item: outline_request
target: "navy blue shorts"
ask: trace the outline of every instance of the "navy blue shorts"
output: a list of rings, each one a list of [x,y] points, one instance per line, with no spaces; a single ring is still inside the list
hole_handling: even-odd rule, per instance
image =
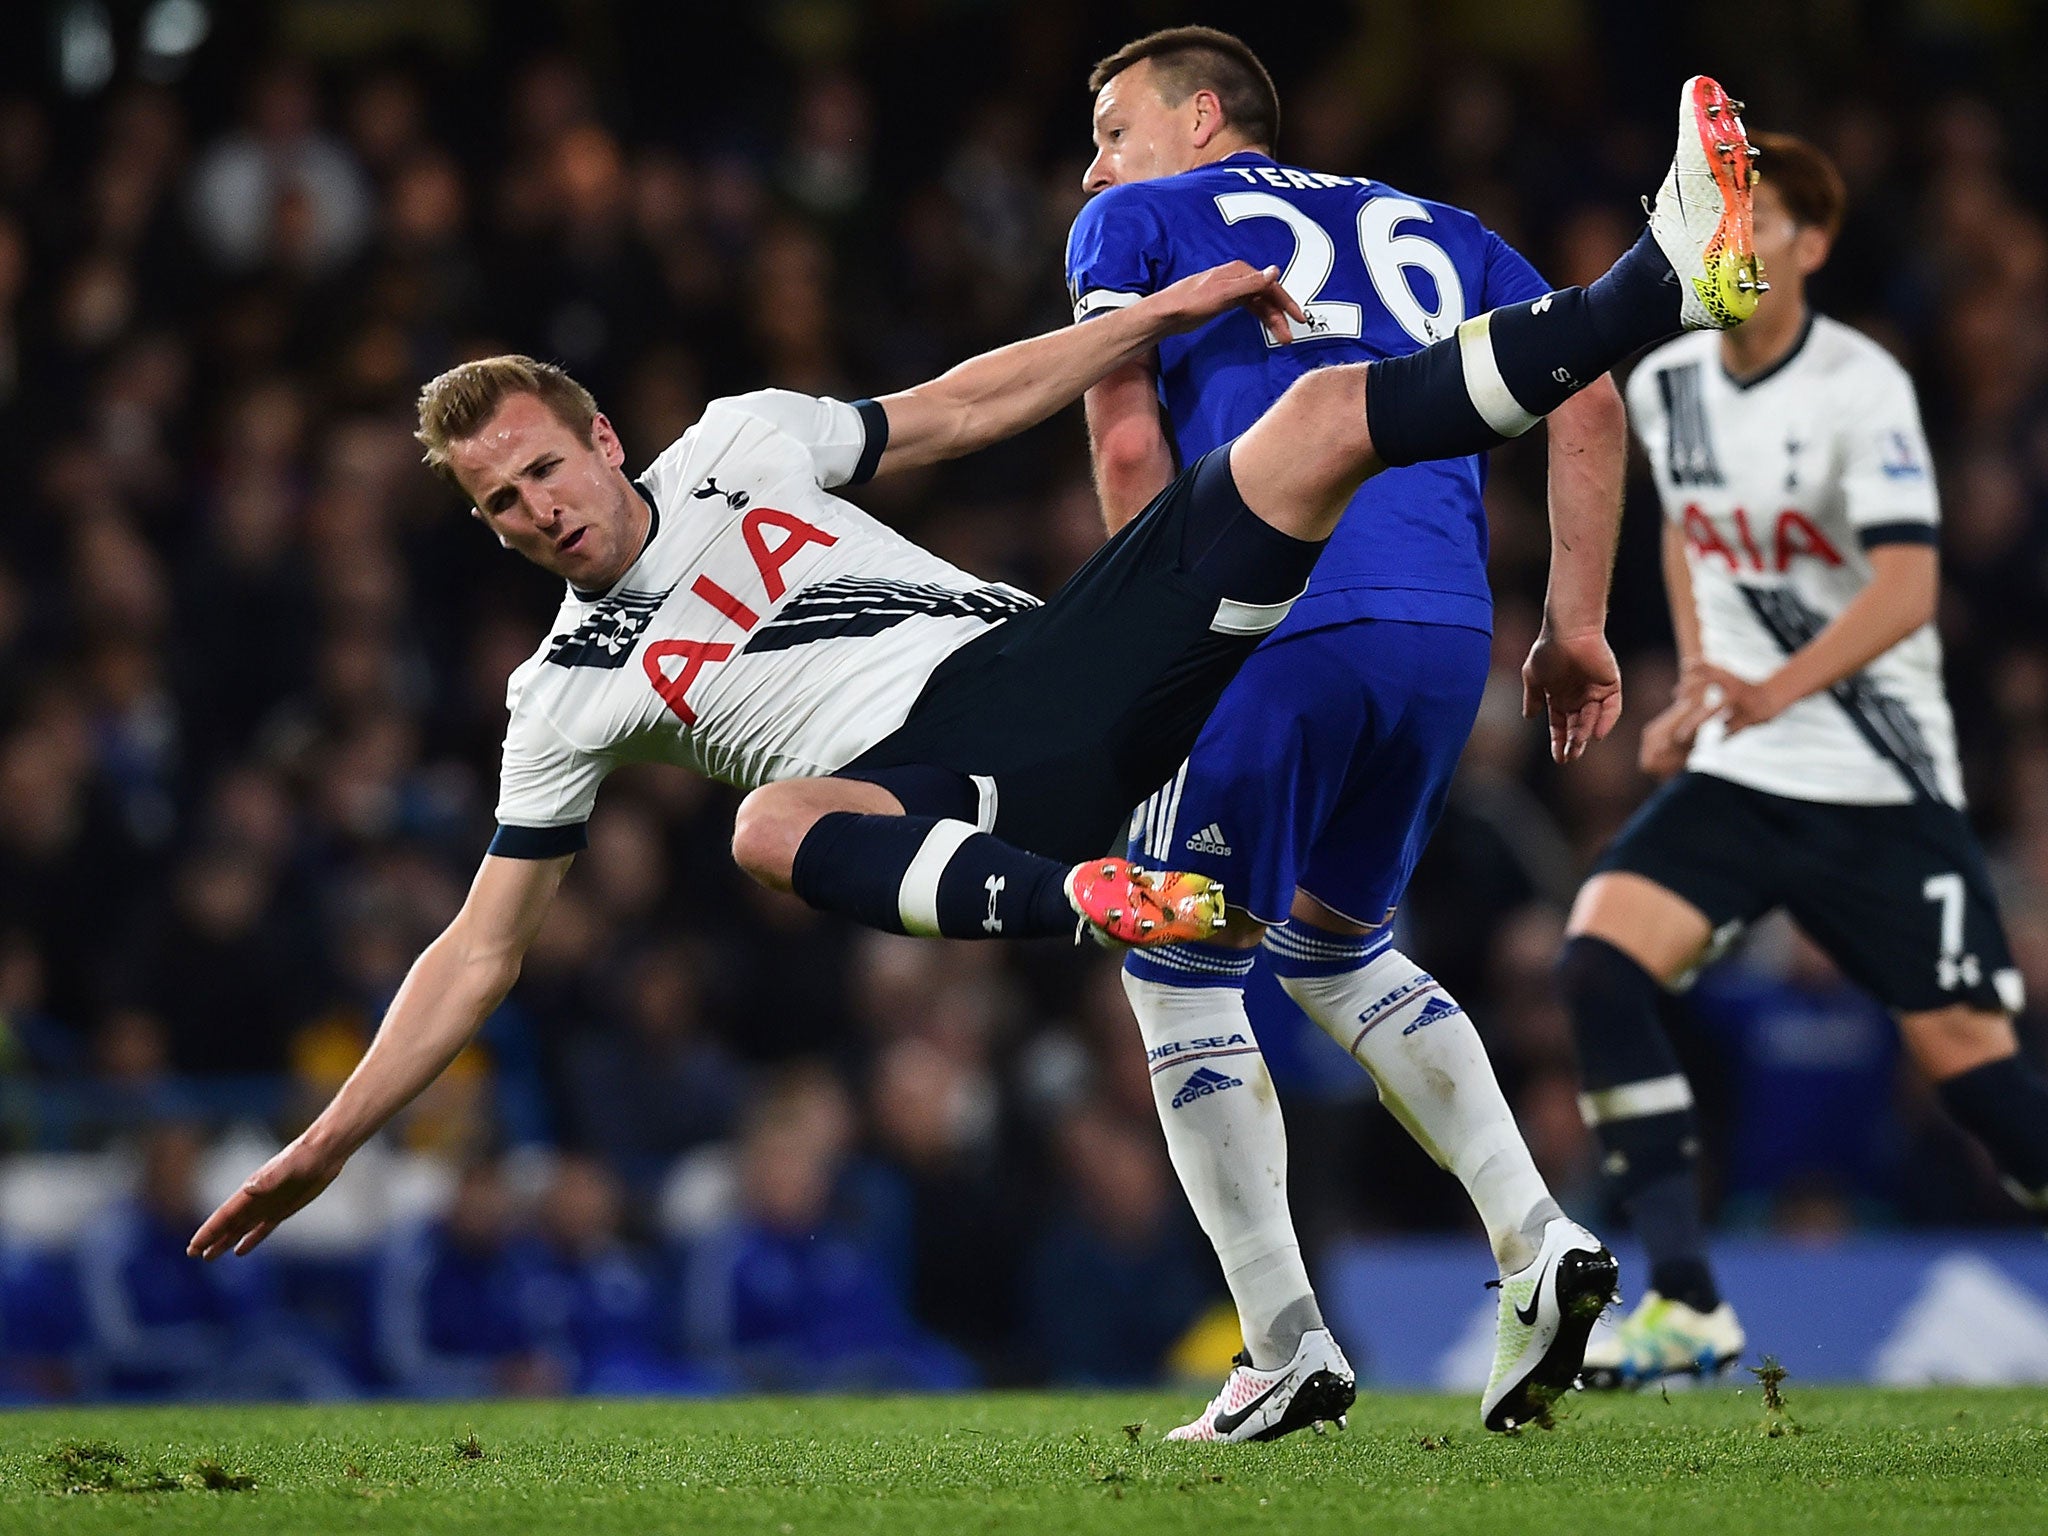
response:
[[[2011,959],[1988,868],[1967,816],[1956,807],[1927,799],[1896,805],[1852,805],[1796,800],[1689,770],[1668,782],[1633,815],[1595,869],[1637,874],[1676,894],[1703,913],[1716,930],[1716,954],[1746,926],[1773,909],[1783,907],[1850,978],[1895,1012],[1923,1012],[1964,1003],[1990,1011],[2018,1012],[2024,999],[2020,976]]]
[[[1482,629],[1384,619],[1355,619],[1270,640],[1247,661],[1223,695],[1179,773],[1140,807],[1131,820],[1130,857],[1145,865],[1198,872],[1223,881],[1229,903],[1270,925],[1287,919],[1297,887],[1357,924],[1379,925],[1392,916],[1441,813],[1488,678],[1492,641]]]
[[[954,652],[937,667],[902,725],[839,774],[878,783],[895,793],[907,812],[974,819],[1018,847],[1075,862],[1108,853],[1121,837],[1128,811],[1185,757],[1230,680],[1303,591],[1323,544],[1291,538],[1251,513],[1234,483],[1226,444],[1191,464],[1044,605],[1012,617]]]

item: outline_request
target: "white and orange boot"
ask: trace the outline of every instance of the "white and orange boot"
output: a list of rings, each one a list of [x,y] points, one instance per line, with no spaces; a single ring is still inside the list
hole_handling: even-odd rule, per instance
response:
[[[1204,876],[1176,871],[1147,871],[1120,857],[1108,856],[1075,866],[1065,879],[1067,898],[1087,930],[1104,943],[1131,946],[1150,946],[1208,939],[1226,925],[1223,885]]]
[[[1758,152],[1749,142],[1740,115],[1743,106],[1710,77],[1694,75],[1681,90],[1676,154],[1649,213],[1652,235],[1679,278],[1683,293],[1681,318],[1685,329],[1729,329],[1750,317],[1767,286],[1754,246],[1752,192],[1757,175],[1751,164]]]

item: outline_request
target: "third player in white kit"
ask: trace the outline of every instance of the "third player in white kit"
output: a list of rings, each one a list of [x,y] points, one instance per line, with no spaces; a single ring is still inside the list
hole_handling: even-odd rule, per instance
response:
[[[1651,1286],[1634,1312],[1586,1352],[1587,1383],[1613,1386],[1726,1367],[1747,1341],[1707,1262],[1695,1170],[1698,1151],[1690,1086],[1656,1017],[1658,988],[1679,989],[1753,920],[1780,907],[1896,1016],[1908,1049],[1952,1116],[1982,1140],[2025,1203],[2048,1208],[2048,1085],[2019,1054],[2010,1016],[2022,1003],[1983,857],[1967,819],[1936,629],[1938,494],[1912,386],[1903,368],[1873,340],[1804,306],[1804,278],[1824,262],[1842,213],[1841,181],[1823,155],[1798,139],[1762,133],[1755,232],[1773,287],[1752,321],[1723,338],[1682,338],[1647,355],[1628,383],[1630,415],[1654,470],[1665,517],[1665,571],[1683,672],[1676,702],[1645,729],[1644,768],[1671,781],[1629,823],[1578,898],[1560,966],[1586,1082],[1580,1108],[1602,1145],[1608,1187],[1648,1252]]]

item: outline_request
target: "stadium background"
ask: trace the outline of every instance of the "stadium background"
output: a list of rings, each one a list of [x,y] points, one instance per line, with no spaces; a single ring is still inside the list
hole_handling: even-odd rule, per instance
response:
[[[488,834],[505,678],[556,605],[553,583],[501,553],[417,464],[409,404],[421,380],[461,357],[512,347],[561,360],[594,388],[642,464],[712,396],[766,383],[850,397],[911,383],[976,350],[1066,321],[1059,256],[1087,157],[1088,63],[1184,9],[1057,0],[721,5],[65,0],[16,8],[0,73],[0,454],[13,512],[0,585],[0,1398],[1148,1381],[1222,1293],[1163,1158],[1140,1053],[1109,962],[1066,948],[945,945],[861,934],[745,884],[725,856],[733,796],[672,773],[619,773],[522,983],[475,1049],[258,1260],[203,1269],[180,1256],[196,1217],[332,1091],[412,957],[450,914]],[[1203,9],[1263,52],[1283,92],[1283,157],[1475,207],[1558,283],[1587,280],[1624,246],[1667,152],[1670,87],[1693,70],[1720,71],[1760,126],[1808,133],[1838,156],[1854,203],[1817,300],[1895,348],[1918,379],[1945,495],[1943,631],[1971,793],[2032,997],[2048,1000],[2048,186],[2037,76],[2048,12],[2019,3],[1782,4],[1744,17],[1744,46],[1686,35],[1683,9],[1616,3],[1360,3]],[[1645,793],[1633,741],[1672,681],[1649,486],[1633,481],[1612,629],[1630,694],[1620,735],[1561,773],[1516,707],[1545,561],[1540,440],[1498,454],[1491,486],[1498,670],[1446,821],[1405,914],[1406,945],[1471,1007],[1542,1166],[1576,1214],[1601,1216],[1564,1019],[1547,979],[1565,904],[1592,855]],[[1866,1254],[1871,1231],[2012,1226],[2021,1218],[1901,1064],[1885,1019],[1779,929],[1674,1014],[1706,1099],[1719,1220],[1771,1253]],[[1455,1232],[1427,1273],[1477,1292],[1486,1257],[1455,1185],[1421,1159],[1320,1035],[1275,1021],[1266,1037],[1288,1104],[1297,1216],[1333,1284],[1441,1295],[1386,1242]],[[1077,412],[970,462],[863,492],[865,504],[969,568],[1046,592],[1099,538]]]

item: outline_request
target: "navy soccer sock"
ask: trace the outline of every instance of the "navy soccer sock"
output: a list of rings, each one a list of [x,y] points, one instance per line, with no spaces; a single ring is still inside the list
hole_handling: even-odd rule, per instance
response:
[[[1585,1088],[1580,1101],[1582,1114],[1602,1145],[1604,1179],[1617,1205],[1626,1214],[1650,1261],[1652,1289],[1705,1313],[1720,1304],[1707,1259],[1697,1175],[1698,1136],[1690,1087],[1657,1015],[1658,984],[1638,963],[1602,939],[1579,935],[1567,941],[1558,965],[1559,981],[1571,1013]]]
[[[818,819],[800,844],[793,865],[792,888],[809,904],[890,932],[961,938],[1023,938],[1072,934],[1077,920],[1063,889],[1069,866],[1017,848],[962,821],[924,816],[898,816],[833,812]]]
[[[2032,1209],[2048,1214],[2048,1081],[2023,1057],[2015,1055],[1980,1066],[1938,1083],[1937,1092],[1948,1114],[1984,1144],[2017,1197]]]
[[[1633,247],[1591,287],[1561,289],[1533,302],[1503,307],[1463,322],[1453,336],[1413,354],[1369,363],[1366,404],[1369,429],[1377,457],[1390,467],[1478,453],[1522,434],[1568,398],[1640,349],[1680,330],[1681,298],[1676,275],[1647,228]]]

